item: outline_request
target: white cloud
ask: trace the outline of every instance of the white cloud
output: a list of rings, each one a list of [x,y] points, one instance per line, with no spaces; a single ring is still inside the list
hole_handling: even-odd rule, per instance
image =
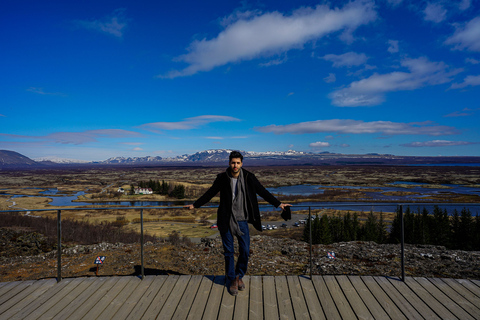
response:
[[[336,81],[336,77],[334,73],[329,73],[329,75],[323,79],[326,83],[331,83]]]
[[[228,116],[208,115],[202,115],[204,116],[191,117],[178,122],[157,122],[144,124],[139,127],[146,129],[173,130],[186,130],[195,129],[201,126],[206,125],[213,122],[223,122],[240,121],[242,120],[232,117]]]
[[[330,143],[326,142],[313,142],[315,143],[311,143],[308,145],[312,148],[317,148],[330,147]]]
[[[480,61],[472,58],[467,58],[466,57],[465,62],[468,63],[475,65],[480,63]]]
[[[351,146],[348,144],[344,144],[346,143],[340,145],[340,147],[346,148]]]
[[[103,33],[109,34],[122,39],[124,30],[127,26],[127,20],[124,14],[125,9],[117,9],[110,15],[101,19],[97,20],[78,20],[74,22],[79,26],[88,29],[97,31]]]
[[[89,130],[81,132],[56,132],[43,136],[26,136],[22,135],[2,134],[0,132],[0,136],[5,136],[14,139],[26,139],[30,140],[32,139],[41,140],[47,142],[52,142],[62,144],[71,144],[78,145],[88,143],[97,142],[99,138],[115,138],[138,137],[142,135],[137,132],[129,131],[121,129],[100,129],[98,130]]]
[[[135,151],[143,151],[143,149],[139,147],[136,147],[131,150]]]
[[[0,113],[0,117],[7,117],[5,115],[1,114]]]
[[[399,5],[403,0],[387,0],[387,4],[388,2],[391,6],[395,7]]]
[[[419,142],[414,142],[405,144],[401,144],[401,146],[410,147],[436,147],[455,146],[461,146],[465,145],[478,144],[474,142],[458,141],[437,140],[436,140],[431,141]]]
[[[463,11],[467,9],[471,6],[471,0],[461,0],[460,4],[459,5],[459,9]]]
[[[66,96],[62,93],[58,92],[45,92],[43,88],[35,87],[31,87],[27,89],[27,91],[35,93],[42,95],[47,95],[62,96]]]
[[[387,50],[388,52],[393,53],[397,53],[399,50],[399,41],[397,40],[388,40],[389,48]]]
[[[328,54],[322,57],[322,59],[333,62],[333,67],[348,67],[357,66],[365,64],[368,59],[368,57],[364,54],[363,53],[359,54],[354,52],[347,52],[347,53],[339,55],[332,54]]]
[[[251,60],[259,57],[270,56],[293,49],[300,49],[308,42],[342,30],[350,34],[360,26],[375,20],[377,16],[374,6],[374,2],[369,0],[357,0],[347,4],[342,8],[331,8],[326,5],[318,5],[314,8],[304,7],[293,11],[291,15],[285,15],[277,11],[260,14],[250,14],[245,17],[236,15],[235,19],[227,19],[224,30],[215,38],[207,40],[206,38],[192,42],[188,48],[188,53],[178,56],[175,60],[184,62],[189,65],[181,71],[175,70],[159,77],[170,78],[192,75],[202,71],[208,71],[216,67],[230,63],[245,60]]]
[[[447,39],[444,43],[448,45],[454,45],[453,50],[461,50],[466,49],[471,51],[480,52],[480,17],[476,17],[467,23],[462,27],[458,27],[453,35]]]
[[[285,63],[287,61],[287,57],[286,55],[282,58],[271,60],[265,63],[260,63],[259,65],[263,67],[267,67],[271,66],[278,65]]]
[[[462,111],[464,112],[456,111],[451,113],[444,116],[445,117],[462,117],[469,116],[473,115],[473,113],[467,111],[471,111],[470,109],[466,108]]]
[[[328,132],[347,134],[365,134],[380,133],[386,135],[410,135],[416,134],[437,136],[444,135],[457,134],[458,132],[454,127],[435,125],[430,122],[403,123],[387,121],[379,121],[365,122],[361,120],[341,119],[333,119],[331,120],[320,120],[283,125],[272,125],[254,128],[258,131],[267,133],[284,134],[288,133],[293,134],[302,134]]]
[[[448,10],[444,9],[442,5],[438,3],[428,3],[424,11],[425,17],[423,18],[427,21],[431,21],[437,23],[441,22],[441,21],[445,20],[447,11]]]
[[[441,62],[431,62],[426,58],[422,57],[417,59],[406,59],[401,62],[402,66],[410,71],[408,72],[395,71],[387,74],[380,74],[376,73],[369,77],[358,81],[352,82],[348,87],[332,92],[329,96],[332,100],[333,105],[345,107],[370,106],[381,104],[385,101],[384,94],[388,92],[410,90],[414,90],[427,85],[436,85],[450,82],[452,76],[462,71],[461,69],[456,69],[448,72],[448,66]]]
[[[479,86],[480,84],[480,75],[476,76],[472,76],[470,75],[466,77],[462,83],[453,83],[450,88],[451,89],[459,89],[464,88],[468,86]]]

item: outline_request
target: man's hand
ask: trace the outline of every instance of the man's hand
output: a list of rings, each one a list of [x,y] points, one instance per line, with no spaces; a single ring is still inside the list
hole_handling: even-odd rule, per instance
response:
[[[293,206],[290,204],[286,204],[282,203],[279,205],[279,209],[280,208],[283,210],[285,210],[285,207]]]
[[[194,209],[194,205],[192,204],[188,205],[185,205],[184,208],[189,209],[189,210]]]

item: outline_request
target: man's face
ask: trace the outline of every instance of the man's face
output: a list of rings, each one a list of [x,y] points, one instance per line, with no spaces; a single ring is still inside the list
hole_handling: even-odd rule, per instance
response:
[[[230,169],[233,175],[234,175],[238,174],[243,164],[241,159],[239,158],[232,158],[229,163]]]

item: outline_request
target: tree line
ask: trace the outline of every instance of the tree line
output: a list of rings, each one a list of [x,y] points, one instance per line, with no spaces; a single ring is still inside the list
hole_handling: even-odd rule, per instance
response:
[[[185,198],[185,186],[180,184],[174,185],[164,181],[163,179],[161,184],[159,180],[154,180],[150,179],[149,181],[141,181],[137,184],[139,188],[148,188],[152,189],[153,193],[164,195],[167,195],[174,198],[181,199]],[[130,186],[132,191],[135,189],[133,185]]]
[[[480,250],[480,218],[477,214],[474,218],[469,209],[465,208],[459,213],[456,209],[450,217],[447,211],[435,206],[432,214],[425,208],[416,212],[407,207],[404,213],[404,243],[415,244],[442,245],[449,249],[474,250]],[[312,244],[330,244],[335,242],[358,241],[373,241],[379,243],[400,243],[401,235],[401,216],[399,208],[389,229],[380,211],[379,218],[371,211],[364,222],[360,222],[357,213],[347,213],[342,216],[317,215],[313,220],[308,219],[304,230],[302,240],[309,242],[310,238],[310,223],[312,227]]]

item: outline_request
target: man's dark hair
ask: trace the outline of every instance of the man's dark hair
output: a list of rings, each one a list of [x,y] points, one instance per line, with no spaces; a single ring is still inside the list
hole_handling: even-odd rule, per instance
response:
[[[240,152],[236,151],[232,151],[229,156],[229,162],[234,158],[240,158],[243,163],[243,156]]]

